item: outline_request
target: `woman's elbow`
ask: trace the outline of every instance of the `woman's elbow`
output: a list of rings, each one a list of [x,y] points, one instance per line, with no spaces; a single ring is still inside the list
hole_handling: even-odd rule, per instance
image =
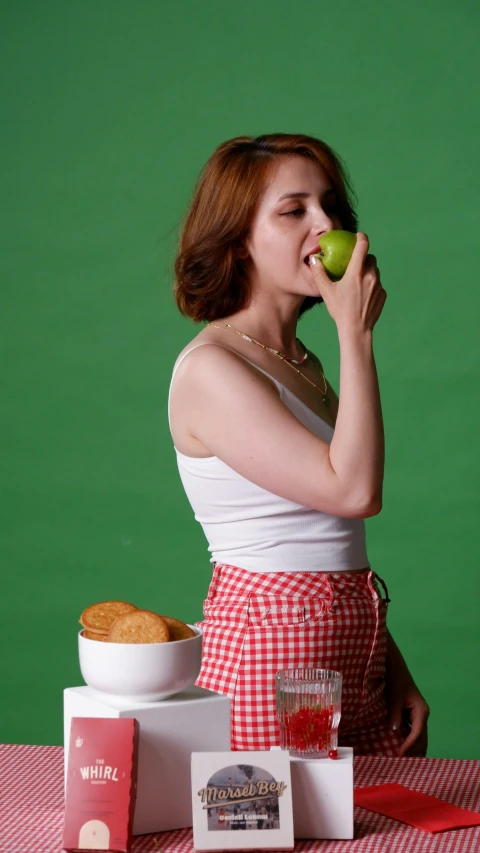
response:
[[[364,516],[365,518],[370,517],[377,515],[381,512],[382,508],[382,496],[372,499],[367,506],[365,515]]]
[[[360,496],[354,501],[349,509],[349,516],[347,517],[362,519],[372,517],[379,514],[382,509],[382,493],[377,493],[372,495],[370,494]]]

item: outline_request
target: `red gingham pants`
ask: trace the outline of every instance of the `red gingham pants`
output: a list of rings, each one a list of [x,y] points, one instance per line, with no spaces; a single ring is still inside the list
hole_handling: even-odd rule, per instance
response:
[[[338,670],[343,674],[341,721],[339,731],[339,745],[353,747],[356,754],[395,755],[406,734],[388,727],[385,694],[386,619],[388,595],[384,582],[371,569],[361,573],[323,573],[305,572],[253,573],[230,565],[216,564],[204,606],[204,620],[196,624],[203,629],[203,657],[197,685],[231,697],[232,719],[231,747],[235,750],[261,750],[280,745],[275,706],[275,673],[283,669],[307,667]]]

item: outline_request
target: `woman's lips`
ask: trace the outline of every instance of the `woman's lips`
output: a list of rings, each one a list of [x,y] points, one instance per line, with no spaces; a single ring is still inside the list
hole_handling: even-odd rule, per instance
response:
[[[313,247],[311,248],[305,256],[304,259],[304,263],[309,264],[309,258],[313,255],[314,255],[318,254],[321,250],[319,245],[318,243]]]

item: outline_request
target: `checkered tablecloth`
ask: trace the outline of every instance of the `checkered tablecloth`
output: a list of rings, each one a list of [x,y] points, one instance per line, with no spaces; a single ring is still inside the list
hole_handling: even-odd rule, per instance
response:
[[[0,853],[61,853],[63,822],[63,748],[44,746],[0,745]],[[480,761],[418,758],[380,758],[367,756],[356,758],[354,766],[355,786],[370,785],[394,781],[421,792],[431,794],[450,803],[476,811],[480,809]],[[480,828],[459,829],[433,835],[360,808],[355,808],[355,839],[351,841],[297,841],[294,853],[310,853],[327,850],[331,853],[438,853],[480,853]],[[133,841],[132,853],[193,853],[192,832],[190,828],[152,835],[136,836]]]

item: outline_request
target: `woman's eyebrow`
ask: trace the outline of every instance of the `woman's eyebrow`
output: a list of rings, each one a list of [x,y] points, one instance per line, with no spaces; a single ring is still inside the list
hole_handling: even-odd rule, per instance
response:
[[[309,198],[312,194],[307,192],[301,191],[295,191],[293,192],[288,192],[282,195],[278,200],[279,202],[285,199],[302,198]],[[335,194],[335,190],[333,188],[327,189],[323,195],[324,197],[330,194]]]

